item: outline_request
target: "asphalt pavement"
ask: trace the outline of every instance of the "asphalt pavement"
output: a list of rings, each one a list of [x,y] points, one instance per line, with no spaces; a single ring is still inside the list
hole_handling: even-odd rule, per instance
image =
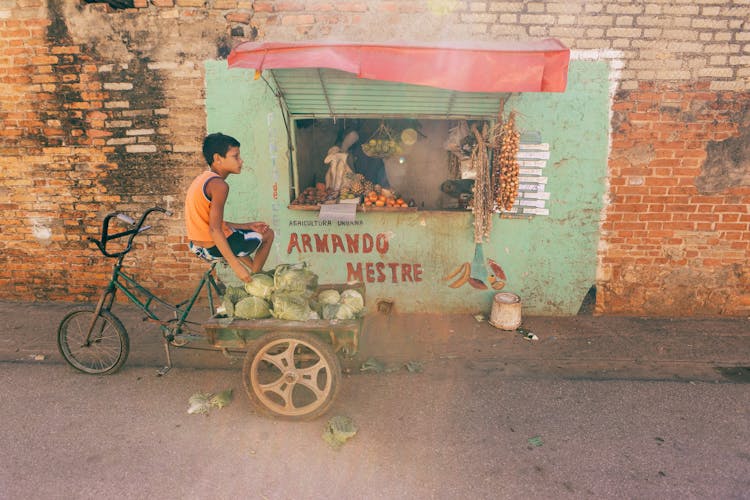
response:
[[[385,314],[376,312],[366,316],[358,355],[345,361],[344,365],[350,371],[359,369],[368,359],[374,358],[390,369],[399,369],[409,362],[428,363],[443,360],[459,359],[476,369],[503,373],[507,377],[556,377],[577,379],[690,380],[725,382],[750,382],[750,318],[657,318],[583,315],[560,317],[524,316],[520,330],[501,330],[489,324],[485,313],[444,315],[434,314]],[[0,362],[61,363],[62,359],[56,348],[56,330],[61,318],[76,304],[57,302],[26,302],[0,301],[0,313],[6,319],[0,329]],[[159,331],[154,324],[143,321],[143,315],[133,307],[117,304],[114,311],[129,331],[131,350],[127,365],[161,367],[164,363],[164,353]],[[238,364],[236,359],[214,352],[173,348],[173,365],[189,368],[233,366]]]

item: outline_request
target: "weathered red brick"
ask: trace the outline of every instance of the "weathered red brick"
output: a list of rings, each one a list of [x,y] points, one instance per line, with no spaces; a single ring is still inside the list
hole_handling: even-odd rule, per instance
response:
[[[358,2],[338,2],[336,5],[337,9],[342,12],[367,12],[368,8],[367,4]],[[403,2],[405,5],[411,2]]]
[[[248,24],[252,21],[253,15],[252,13],[240,12],[230,12],[225,15],[225,18],[228,22],[244,24]]]
[[[306,10],[305,3],[303,2],[278,1],[277,1],[274,6],[274,10],[277,12],[286,12],[293,11],[297,12]]]
[[[274,12],[274,2],[262,2],[256,1],[253,5],[254,11],[257,13],[269,13]]]
[[[314,24],[315,20],[315,16],[307,14],[303,15],[287,15],[281,16],[281,23],[283,26],[302,25],[309,25]]]
[[[90,137],[108,137],[112,136],[112,132],[105,130],[101,130],[91,129],[86,131],[86,134]]]

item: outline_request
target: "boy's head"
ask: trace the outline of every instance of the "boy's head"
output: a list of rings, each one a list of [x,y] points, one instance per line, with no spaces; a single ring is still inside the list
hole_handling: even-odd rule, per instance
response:
[[[204,139],[202,151],[205,159],[210,167],[213,163],[214,159],[214,154],[218,154],[222,157],[226,157],[228,150],[232,147],[240,147],[240,143],[233,137],[220,133],[211,133]]]

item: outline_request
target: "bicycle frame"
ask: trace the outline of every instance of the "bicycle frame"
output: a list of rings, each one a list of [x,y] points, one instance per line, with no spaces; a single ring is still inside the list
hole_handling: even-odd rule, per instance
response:
[[[121,291],[129,300],[146,314],[150,320],[157,322],[165,332],[167,339],[171,341],[174,335],[179,334],[202,290],[206,286],[209,310],[214,311],[214,293],[220,297],[220,290],[214,278],[212,273],[216,263],[212,263],[207,271],[203,273],[201,279],[190,297],[181,303],[173,304],[162,299],[147,288],[138,283],[136,279],[123,271],[120,261],[114,265],[112,276],[96,307],[95,315],[99,315],[102,310],[110,311],[117,291]],[[174,318],[166,321],[160,318],[151,308],[154,302],[167,308],[174,313]],[[138,294],[146,298],[141,299]]]
[[[137,223],[124,214],[110,214],[103,220],[101,241],[89,237],[106,256],[116,258],[111,277],[97,304],[85,343],[90,344],[98,318],[103,311],[111,311],[118,290],[125,294],[128,300],[135,305],[147,315],[147,319],[159,324],[163,335],[167,364],[159,373],[164,374],[171,366],[170,343],[175,340],[175,335],[180,335],[190,313],[202,291],[206,286],[209,310],[214,312],[214,292],[218,298],[222,293],[212,274],[217,262],[212,262],[208,270],[204,272],[192,295],[186,300],[177,304],[173,304],[162,299],[141,284],[132,276],[123,271],[123,259],[132,248],[132,241],[136,235],[150,228],[150,226],[142,226],[146,218],[153,211],[169,212],[156,206],[146,211]],[[112,217],[116,217],[136,227],[109,236],[108,228],[109,222]],[[128,236],[127,247],[119,252],[111,253],[106,250],[107,241]],[[164,306],[174,314],[173,318],[166,320],[161,319],[151,307],[155,304]]]

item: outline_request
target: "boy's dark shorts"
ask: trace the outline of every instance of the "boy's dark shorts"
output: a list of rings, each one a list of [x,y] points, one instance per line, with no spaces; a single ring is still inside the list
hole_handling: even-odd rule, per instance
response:
[[[234,255],[241,257],[248,256],[255,252],[262,242],[262,235],[252,230],[238,229],[235,228],[227,240]],[[218,248],[214,246],[208,248],[200,247],[190,242],[189,245],[190,250],[201,258],[210,261],[223,258]]]

